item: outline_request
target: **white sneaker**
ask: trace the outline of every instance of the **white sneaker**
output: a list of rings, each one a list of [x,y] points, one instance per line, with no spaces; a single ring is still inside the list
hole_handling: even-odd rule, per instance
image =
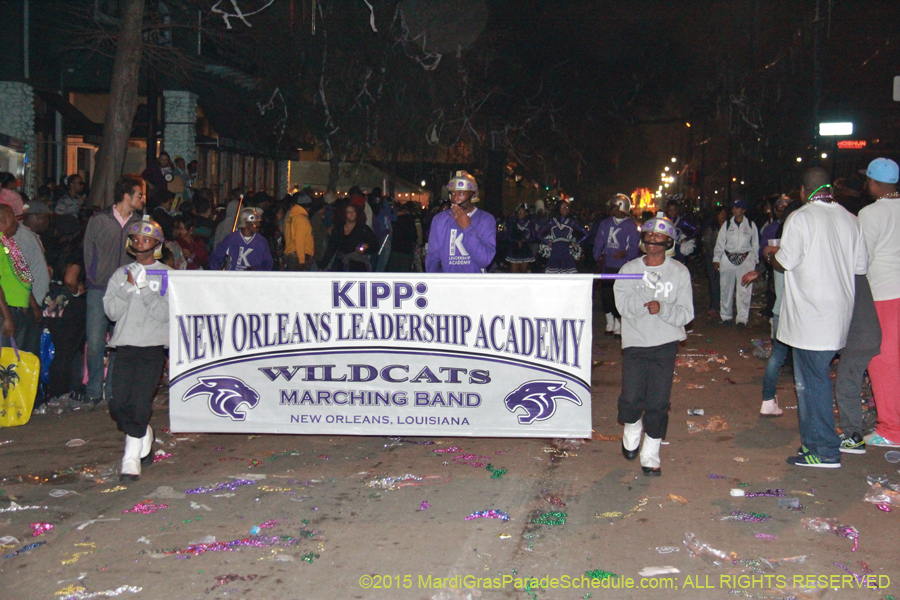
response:
[[[777,399],[772,399],[763,401],[759,413],[761,418],[773,418],[782,416],[783,410],[777,405]]]

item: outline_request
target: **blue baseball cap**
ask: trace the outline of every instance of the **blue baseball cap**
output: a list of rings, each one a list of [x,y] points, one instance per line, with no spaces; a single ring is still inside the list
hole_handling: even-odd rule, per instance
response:
[[[735,199],[732,204],[732,208],[740,208],[746,210],[748,209],[748,206],[745,200],[741,199]]]
[[[859,170],[860,174],[864,174],[869,178],[883,183],[894,184],[900,180],[900,168],[896,162],[890,159],[882,157],[872,160],[865,171]]]

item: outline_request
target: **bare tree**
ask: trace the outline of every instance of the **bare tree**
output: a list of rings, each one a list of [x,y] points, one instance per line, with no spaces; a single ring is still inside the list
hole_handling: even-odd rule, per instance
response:
[[[143,45],[142,24],[145,8],[145,0],[123,0],[121,26],[110,88],[109,107],[105,115],[103,133],[93,178],[91,200],[95,206],[106,207],[114,203],[113,188],[123,169],[127,145],[138,104],[138,84]]]

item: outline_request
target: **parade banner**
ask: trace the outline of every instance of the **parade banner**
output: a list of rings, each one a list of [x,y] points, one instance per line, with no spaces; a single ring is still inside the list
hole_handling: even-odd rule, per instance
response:
[[[170,308],[170,415],[172,432],[275,433],[403,436],[591,437],[591,280],[590,276],[324,273],[169,272],[167,291]]]

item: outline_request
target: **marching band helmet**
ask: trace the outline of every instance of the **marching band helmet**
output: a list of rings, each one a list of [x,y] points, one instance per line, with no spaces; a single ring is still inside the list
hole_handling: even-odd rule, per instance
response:
[[[631,198],[625,194],[621,193],[617,193],[610,201],[610,207],[617,208],[628,214],[631,212]]]
[[[131,240],[132,236],[141,236],[157,240],[158,244],[154,250],[154,258],[158,260],[162,257],[162,246],[165,241],[164,235],[160,226],[148,216],[145,215],[141,221],[135,223],[128,227],[126,243],[126,251],[134,256],[135,253],[133,249]]]
[[[655,217],[650,219],[643,223],[640,230],[641,234],[641,239],[640,246],[642,250],[646,251],[644,238],[645,234],[652,233],[661,233],[669,237],[671,241],[666,242],[667,256],[674,256],[674,245],[679,236],[672,221],[666,217],[664,213],[660,210]]]
[[[466,191],[471,192],[474,194],[470,201],[477,202],[478,185],[474,177],[466,171],[462,170],[456,172],[455,176],[448,182],[447,187],[448,191],[451,193],[455,191]]]
[[[240,229],[251,223],[261,223],[261,217],[258,211],[255,208],[249,207],[241,210],[238,216],[236,224],[236,228]]]

